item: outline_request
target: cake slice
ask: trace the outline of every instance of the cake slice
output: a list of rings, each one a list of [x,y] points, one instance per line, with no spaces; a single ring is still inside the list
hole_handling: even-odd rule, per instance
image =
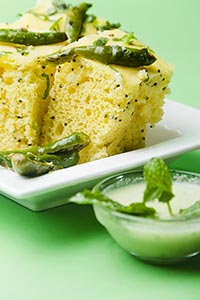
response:
[[[40,0],[34,8],[30,10],[12,24],[5,23],[0,25],[1,33],[1,41],[3,29],[5,32],[4,40],[0,42],[0,134],[1,144],[0,149],[5,150],[20,149],[38,145],[41,132],[42,120],[47,111],[49,103],[49,93],[54,79],[54,75],[56,68],[52,65],[44,65],[37,59],[42,55],[46,55],[59,50],[68,43],[77,38],[77,27],[75,32],[69,27],[69,36],[67,40],[48,44],[48,37],[46,45],[36,45],[34,40],[28,42],[24,40],[18,41],[15,36],[11,37],[8,30],[18,30],[21,35],[27,31],[37,33],[52,34],[59,35],[65,32],[71,17],[73,17],[72,10],[75,10],[77,17],[77,9],[82,15],[83,19],[86,17],[86,12],[90,5],[84,4],[80,7],[70,6],[70,14],[69,16],[68,6],[56,4],[48,0]],[[79,30],[81,30],[81,25],[83,20],[79,20]]]
[[[16,44],[7,42],[0,42],[0,120],[1,118],[0,127],[1,150],[7,150],[27,148],[29,146],[33,146],[38,145],[41,128],[42,120],[47,110],[49,99],[49,91],[52,85],[55,67],[51,66],[41,66],[36,59],[42,53],[45,55],[60,49],[63,43],[34,47],[30,45]],[[1,24],[0,29],[12,29],[37,31],[38,32],[47,31],[52,24],[49,20],[39,18],[31,13],[26,13],[18,20],[11,24]],[[38,5],[36,8],[39,15],[40,8]],[[44,7],[42,7],[40,12],[44,14]]]
[[[84,2],[77,6],[67,5],[61,1],[39,0],[37,5],[12,24],[1,24],[0,29],[19,30],[23,37],[23,32],[29,31],[41,34],[64,34],[68,38],[55,42],[38,45],[33,42],[19,43],[11,39],[0,42],[0,126],[1,150],[11,150],[46,144],[56,141],[77,131],[81,131],[89,135],[92,143],[82,150],[80,162],[86,162],[94,160],[145,146],[146,130],[147,126],[151,127],[161,119],[163,112],[162,108],[165,95],[169,91],[168,86],[172,73],[172,67],[147,48],[131,34],[128,34],[121,30],[111,28],[117,28],[120,24],[114,24],[86,13],[90,5]],[[139,59],[143,61],[144,55],[154,59],[149,62],[142,61],[139,65],[130,64],[129,57],[124,58],[123,49],[129,49],[128,52],[142,52]],[[107,61],[107,55],[103,56],[98,53],[98,48],[101,43],[108,48],[113,46],[111,60]],[[97,53],[86,53],[85,48],[97,47]],[[126,62],[122,61],[117,51],[121,53]]]
[[[172,73],[172,67],[156,55],[156,61],[150,65],[137,67],[129,67],[117,64],[107,64],[91,58],[88,54],[87,58],[79,55],[69,58],[67,62],[60,64],[57,68],[52,89],[50,93],[50,102],[48,108],[47,114],[45,115],[40,143],[43,144],[51,142],[61,138],[75,131],[82,131],[89,135],[92,142],[81,153],[81,162],[87,162],[130,150],[140,148],[145,146],[146,131],[147,126],[153,127],[162,118],[163,112],[162,108],[165,96],[169,91],[168,86]],[[77,48],[90,45],[94,45],[97,41],[105,41],[109,45],[126,46],[139,49],[144,48],[144,45],[132,36],[132,40],[123,30],[116,29],[102,32],[81,38],[78,42],[68,45],[65,49],[66,54],[72,47]]]

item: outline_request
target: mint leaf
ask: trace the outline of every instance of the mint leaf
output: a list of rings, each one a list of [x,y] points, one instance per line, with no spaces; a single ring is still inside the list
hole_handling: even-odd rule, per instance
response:
[[[142,217],[151,216],[151,217],[155,215],[156,212],[154,208],[146,206],[143,202],[134,202],[127,206],[121,206],[123,205],[118,206],[116,210],[120,212],[121,212],[132,215],[140,216]]]
[[[144,203],[140,202],[135,202],[127,206],[123,206],[123,205],[115,201],[114,201],[103,194],[99,191],[92,192],[92,191],[85,189],[85,190],[81,192],[76,194],[69,199],[69,203],[70,202],[78,204],[96,204],[101,205],[115,211],[121,212],[126,214],[144,217],[150,216],[154,216],[156,212],[154,208],[148,207]]]
[[[144,167],[144,176],[146,183],[146,188],[144,192],[143,201],[144,203],[157,199],[161,202],[164,202],[169,203],[169,201],[175,196],[172,192],[172,180],[171,175],[166,164],[165,165],[164,161],[158,158],[152,158]]]
[[[181,214],[177,216],[179,217],[177,218],[186,219],[190,219],[199,218],[200,216],[200,200],[197,201],[191,206],[185,209],[181,209],[179,213]]]

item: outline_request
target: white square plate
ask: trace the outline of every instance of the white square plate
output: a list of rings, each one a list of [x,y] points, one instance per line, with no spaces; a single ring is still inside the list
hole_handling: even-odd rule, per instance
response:
[[[165,159],[170,159],[188,151],[200,148],[200,110],[166,99],[164,109],[164,115],[162,121],[158,123],[155,127],[147,132],[147,144],[145,148],[139,149],[91,162],[56,171],[36,178],[24,178],[13,172],[0,166],[0,193],[5,195],[22,205],[32,210],[37,211],[43,210],[65,204],[69,196],[82,189],[92,187],[98,181],[108,176],[124,171],[144,165],[151,157],[159,157]]]

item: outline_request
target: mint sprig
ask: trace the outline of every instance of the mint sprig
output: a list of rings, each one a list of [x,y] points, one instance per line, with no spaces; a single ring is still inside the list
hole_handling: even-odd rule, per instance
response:
[[[98,190],[92,191],[86,189],[76,194],[69,199],[69,202],[80,204],[91,204],[89,205],[97,204],[108,208],[109,209],[130,215],[133,215],[143,217],[149,217],[156,218],[158,217],[157,212],[154,208],[146,205],[146,202],[152,201],[157,199],[159,201],[167,204],[169,212],[173,217],[174,220],[184,220],[191,219],[200,218],[200,199],[193,204],[189,207],[185,209],[180,209],[179,214],[175,216],[172,211],[171,207],[170,202],[174,195],[172,191],[172,179],[171,174],[167,166],[163,160],[158,158],[152,158],[144,167],[144,178],[146,182],[146,187],[143,196],[143,202],[133,202],[129,205],[125,206],[111,199],[102,193]]]
[[[103,194],[99,191],[91,191],[86,189],[76,194],[69,199],[69,203],[70,202],[78,204],[96,204],[101,205],[115,211],[121,212],[126,214],[144,217],[150,216],[152,217],[154,216],[156,212],[154,208],[149,207],[144,204],[146,203],[138,202],[134,202],[127,206],[125,206],[109,198]]]
[[[172,191],[172,178],[167,166],[163,160],[158,158],[152,158],[144,167],[144,176],[146,183],[146,188],[144,192],[143,198],[143,202],[145,203],[149,201],[152,201],[156,199],[160,201],[161,202],[165,202],[168,206],[169,212],[172,216],[173,215],[172,210],[170,205],[170,201],[174,196],[174,195]]]
[[[146,187],[143,198],[143,202],[133,202],[127,206],[122,205],[122,204],[111,199],[102,193],[98,190],[94,191],[88,190],[86,189],[76,194],[69,199],[69,202],[80,204],[96,204],[101,205],[110,209],[116,211],[127,214],[132,215],[143,217],[156,217],[156,210],[152,207],[147,206],[146,202],[152,201],[156,199],[162,202],[167,203],[170,214],[173,215],[172,210],[170,204],[170,200],[175,196],[172,192],[172,178],[167,166],[163,160],[157,158],[153,158],[144,166],[144,176],[146,183]]]

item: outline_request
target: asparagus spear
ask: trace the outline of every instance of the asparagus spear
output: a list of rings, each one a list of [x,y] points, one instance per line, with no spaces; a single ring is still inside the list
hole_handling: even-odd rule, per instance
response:
[[[0,41],[3,42],[10,43],[27,45],[27,46],[31,45],[35,46],[42,45],[46,45],[61,42],[67,40],[67,36],[65,32],[54,31],[46,32],[35,32],[29,31],[25,29],[6,29],[2,28],[4,29],[0,29]]]
[[[69,167],[78,163],[79,157],[78,152],[89,144],[90,140],[88,136],[81,132],[75,132],[69,136],[55,142],[39,147],[32,147],[25,149],[9,151],[0,151],[0,165],[11,169],[17,172],[21,175],[33,177],[46,173],[50,171]]]

